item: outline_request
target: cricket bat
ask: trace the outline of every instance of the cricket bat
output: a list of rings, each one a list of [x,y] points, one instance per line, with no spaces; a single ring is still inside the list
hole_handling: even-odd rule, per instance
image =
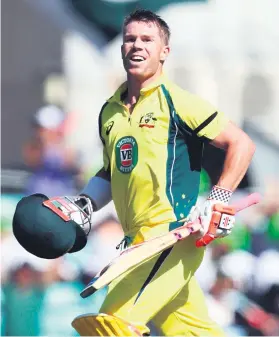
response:
[[[200,222],[188,222],[188,223],[180,227],[169,232],[146,241],[140,244],[132,246],[120,253],[120,255],[114,259],[98,273],[80,294],[84,298],[88,297],[98,290],[107,285],[112,281],[124,273],[132,270],[134,267],[147,261],[168,248],[174,245],[179,241],[183,240],[193,233],[197,232],[201,227]],[[236,213],[260,201],[260,194],[254,193],[234,204],[229,207],[233,208]]]

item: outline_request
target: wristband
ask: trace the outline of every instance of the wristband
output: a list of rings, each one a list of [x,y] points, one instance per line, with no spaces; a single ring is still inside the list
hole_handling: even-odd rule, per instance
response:
[[[209,195],[208,199],[210,200],[214,200],[219,201],[225,204],[228,204],[231,197],[233,193],[232,191],[215,185],[212,189]]]

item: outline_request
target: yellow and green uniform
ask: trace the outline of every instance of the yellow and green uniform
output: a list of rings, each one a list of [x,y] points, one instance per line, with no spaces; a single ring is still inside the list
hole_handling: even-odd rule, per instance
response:
[[[163,224],[171,224],[172,228],[178,225],[177,221],[185,218],[197,199],[199,188],[203,143],[216,137],[224,127],[227,121],[223,114],[219,112],[208,103],[180,88],[163,76],[157,82],[146,88],[142,89],[139,99],[131,115],[123,103],[123,97],[127,91],[125,82],[108,101],[104,106],[100,114],[100,130],[101,138],[104,144],[104,166],[106,170],[110,170],[112,194],[119,219],[126,235],[134,236],[142,226],[152,227]]]
[[[123,84],[102,108],[99,119],[100,134],[104,147],[104,169],[110,172],[112,195],[118,216],[125,234],[134,244],[158,235],[180,226],[197,199],[199,189],[203,144],[219,135],[228,122],[224,115],[207,102],[179,87],[162,75],[156,82],[141,90],[139,99],[131,115],[123,103],[127,90],[127,83]],[[202,259],[203,249],[195,248],[194,239],[190,238],[161,254],[130,274],[125,279],[121,278],[110,285],[110,290],[101,312],[114,313],[127,320],[138,321],[156,320],[157,316],[178,298],[184,310],[188,298],[195,296],[201,301],[200,290],[193,276]],[[191,306],[199,309],[197,315],[204,317],[204,305],[195,305]],[[211,323],[206,316],[200,326],[208,327]],[[128,296],[124,302],[121,293],[126,290],[122,286],[125,285]],[[162,288],[164,296],[156,296],[154,291]],[[185,330],[189,320],[185,319]],[[184,290],[183,296],[178,296]],[[157,298],[154,302],[152,296]],[[191,296],[186,295],[191,291]],[[149,299],[147,293],[151,294]]]

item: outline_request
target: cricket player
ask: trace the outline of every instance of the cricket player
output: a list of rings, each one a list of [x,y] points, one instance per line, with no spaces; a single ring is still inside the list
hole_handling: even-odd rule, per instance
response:
[[[69,199],[69,203],[78,204],[85,203],[89,215],[113,200],[125,234],[123,247],[139,243],[167,232],[184,224],[187,219],[193,221],[199,218],[202,224],[200,232],[175,245],[112,282],[99,314],[81,316],[75,326],[81,335],[148,335],[147,322],[152,321],[162,335],[173,336],[179,335],[192,336],[224,336],[223,331],[209,317],[204,297],[194,275],[203,258],[204,248],[196,248],[195,241],[206,236],[212,216],[212,206],[217,203],[227,205],[233,192],[239,184],[248,168],[255,150],[255,146],[249,137],[222,113],[206,101],[184,90],[167,78],[162,69],[170,52],[170,30],[166,22],[153,12],[146,10],[138,10],[126,17],[123,27],[123,42],[121,49],[123,63],[128,78],[104,104],[99,115],[99,131],[103,146],[103,167],[86,185],[79,196]],[[198,196],[203,148],[206,141],[227,152],[222,173],[216,186],[212,188],[207,200],[199,207],[195,206]],[[222,219],[219,224],[215,237],[220,238],[230,234],[234,223],[234,215],[222,214]],[[74,220],[78,223],[85,221],[82,215]]]

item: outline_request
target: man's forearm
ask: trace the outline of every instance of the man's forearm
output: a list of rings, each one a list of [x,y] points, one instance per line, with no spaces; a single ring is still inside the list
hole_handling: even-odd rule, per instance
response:
[[[110,177],[110,173],[103,168],[93,177],[92,177],[85,187],[83,189],[80,194],[89,197],[93,205],[94,211],[98,210],[105,206],[106,204],[112,200],[111,190]]]
[[[233,191],[237,188],[245,174],[251,162],[253,155],[255,151],[255,145],[247,135],[246,135],[233,142],[229,143],[226,152],[226,156],[222,173],[217,184],[219,186]]]

